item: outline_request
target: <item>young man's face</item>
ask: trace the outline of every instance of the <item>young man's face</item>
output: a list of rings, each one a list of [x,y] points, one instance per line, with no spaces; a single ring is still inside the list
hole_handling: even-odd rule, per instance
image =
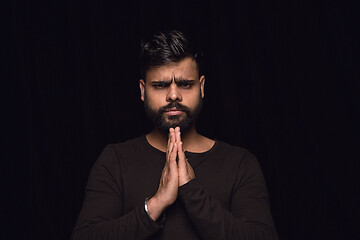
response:
[[[196,63],[193,59],[189,57],[178,62],[169,64],[164,66],[150,68],[145,75],[146,80],[141,79],[140,82],[141,98],[144,102],[146,112],[148,116],[153,122],[158,129],[168,132],[169,128],[179,126],[183,133],[191,127],[192,127],[201,110],[202,100],[204,96],[204,87],[205,77],[201,75],[200,79]]]

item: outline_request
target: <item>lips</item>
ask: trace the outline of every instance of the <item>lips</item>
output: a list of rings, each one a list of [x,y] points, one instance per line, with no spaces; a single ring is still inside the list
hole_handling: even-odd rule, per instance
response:
[[[164,112],[168,115],[172,115],[170,116],[179,115],[183,113],[183,111],[176,108],[171,108],[169,109],[168,109]]]

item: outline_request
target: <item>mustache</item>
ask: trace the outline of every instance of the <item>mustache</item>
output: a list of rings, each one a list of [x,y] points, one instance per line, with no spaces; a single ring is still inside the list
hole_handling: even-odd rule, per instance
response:
[[[175,108],[178,110],[182,111],[188,114],[190,113],[190,109],[185,106],[177,102],[172,102],[167,105],[160,108],[158,112],[161,114],[167,111],[168,109]]]

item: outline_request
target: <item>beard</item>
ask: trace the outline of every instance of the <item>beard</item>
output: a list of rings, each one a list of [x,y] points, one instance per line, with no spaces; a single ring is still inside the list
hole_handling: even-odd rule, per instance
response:
[[[199,101],[195,108],[192,111],[187,107],[177,102],[171,102],[167,105],[162,107],[158,110],[153,110],[146,99],[146,95],[145,93],[144,105],[145,111],[149,119],[152,121],[156,128],[157,128],[164,132],[168,133],[170,128],[180,127],[181,132],[185,132],[193,126],[201,111],[203,100],[200,96]],[[185,116],[181,115],[167,116],[166,118],[165,113],[170,108],[176,108],[176,109],[185,113]]]

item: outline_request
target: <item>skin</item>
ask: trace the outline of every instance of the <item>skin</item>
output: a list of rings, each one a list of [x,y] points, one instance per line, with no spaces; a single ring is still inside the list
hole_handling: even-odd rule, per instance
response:
[[[153,220],[157,220],[163,211],[169,206],[174,203],[178,195],[178,188],[195,178],[194,170],[188,162],[185,155],[184,150],[198,153],[207,151],[214,145],[214,141],[197,133],[194,123],[187,131],[182,133],[180,127],[170,128],[167,134],[155,127],[146,137],[149,143],[156,148],[166,153],[166,159],[157,192],[148,202],[148,213]],[[149,68],[145,76],[146,80],[140,78],[140,84],[141,100],[144,101],[146,96],[149,106],[155,110],[157,110],[173,101],[177,101],[191,110],[195,108],[198,103],[200,98],[204,98],[204,91],[205,77],[199,75],[196,63],[192,58],[186,58],[178,62],[158,67]],[[182,118],[186,116],[185,112],[174,111],[164,114],[166,121],[170,121],[169,116],[175,114]]]

